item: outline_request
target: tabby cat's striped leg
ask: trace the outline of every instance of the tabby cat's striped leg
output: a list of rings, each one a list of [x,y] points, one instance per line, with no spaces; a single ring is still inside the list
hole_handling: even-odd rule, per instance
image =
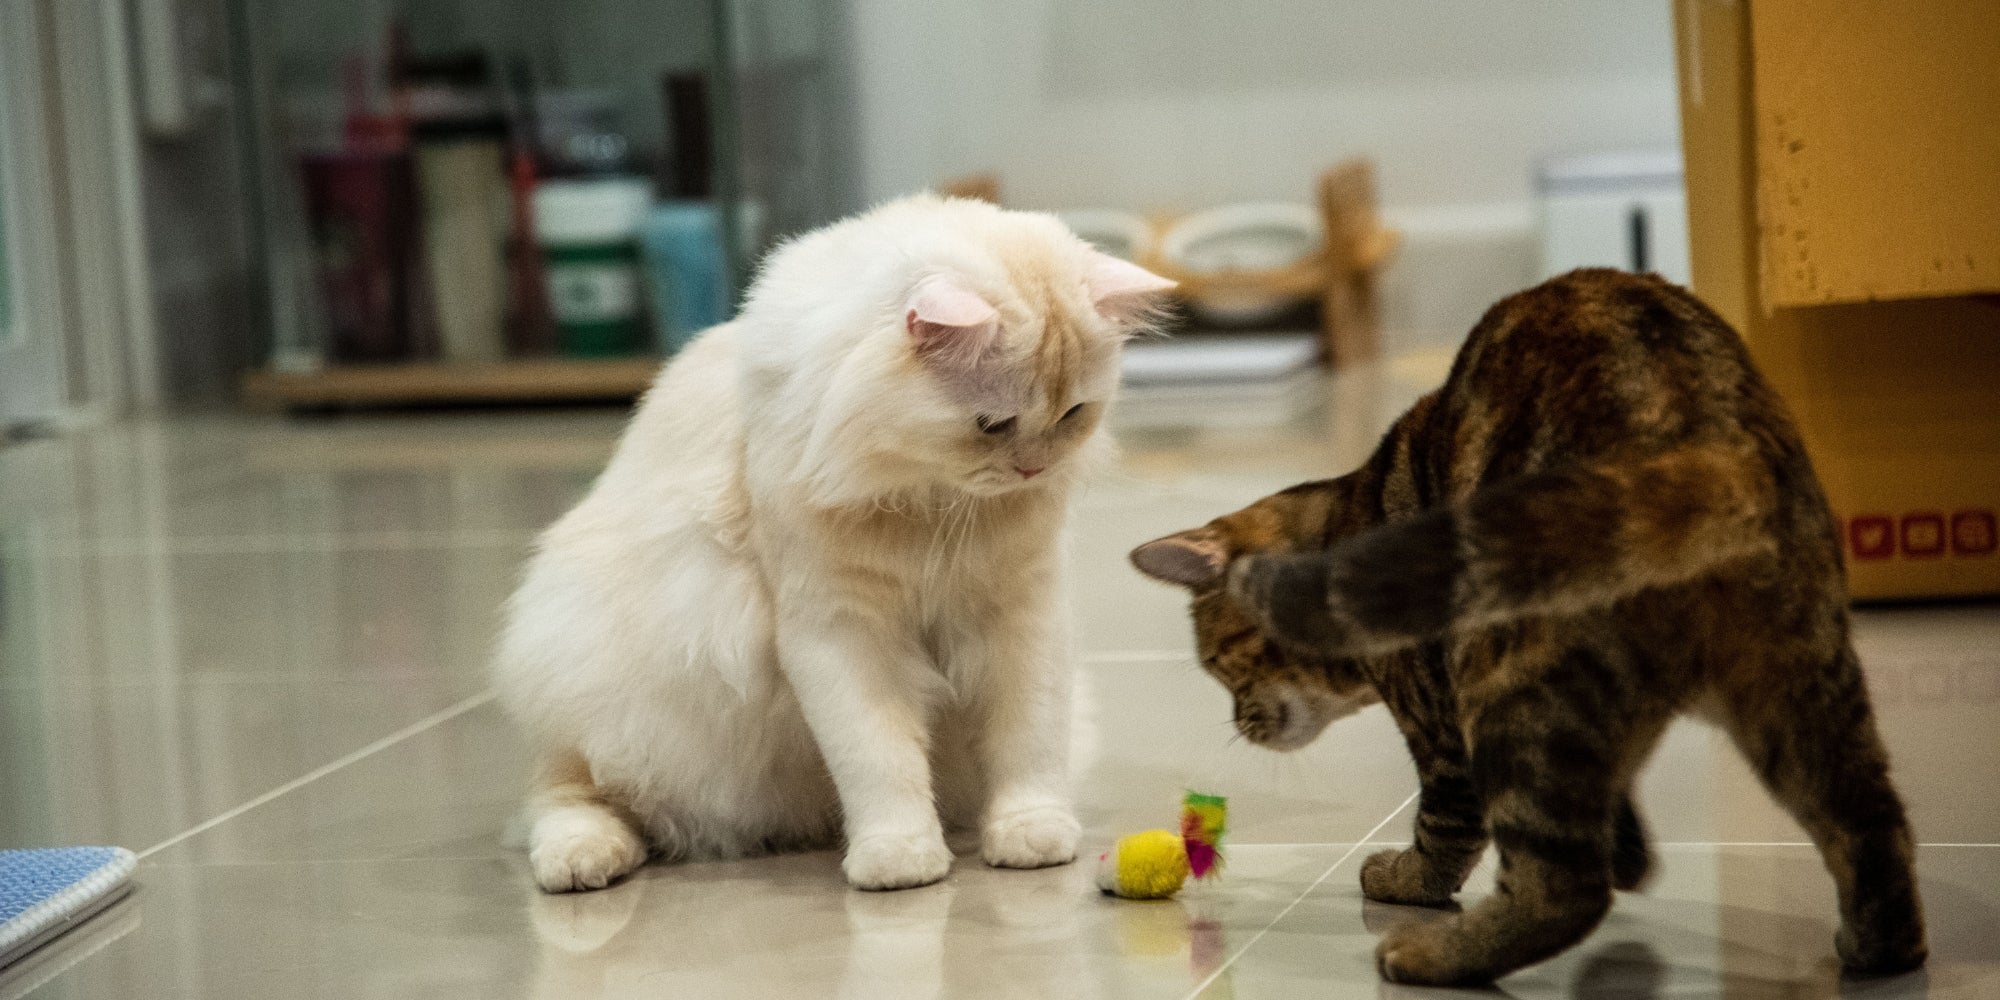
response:
[[[1650,729],[1607,709],[1617,700],[1609,695],[1622,682],[1616,670],[1588,653],[1572,650],[1545,671],[1507,663],[1497,667],[1470,709],[1472,776],[1484,800],[1486,824],[1501,857],[1497,891],[1462,914],[1442,920],[1401,926],[1386,934],[1377,951],[1378,969],[1390,981],[1434,985],[1477,985],[1562,951],[1593,929],[1611,906],[1615,816],[1628,754],[1644,751],[1637,734]],[[1512,675],[1512,685],[1495,691],[1493,681]]]
[[[1374,901],[1411,905],[1441,906],[1449,903],[1484,850],[1488,840],[1479,795],[1471,779],[1461,742],[1452,732],[1447,746],[1414,734],[1409,741],[1413,756],[1417,759],[1421,784],[1413,845],[1408,849],[1383,851],[1368,858],[1360,870],[1363,896]]]
[[[1639,891],[1649,881],[1654,865],[1654,857],[1645,827],[1628,790],[1621,800],[1614,823],[1613,884],[1616,889],[1627,891]]]
[[[1862,975],[1894,974],[1920,967],[1928,957],[1924,923],[1913,867],[1914,841],[1902,804],[1888,777],[1889,766],[1854,652],[1844,641],[1839,651],[1818,668],[1766,672],[1789,681],[1788,688],[1724,699],[1734,712],[1729,724],[1734,738],[1773,795],[1797,819],[1816,843],[1837,886],[1842,921],[1835,945],[1847,973]]]
[[[1478,795],[1460,762],[1456,767],[1435,766],[1422,782],[1413,847],[1379,852],[1367,858],[1359,877],[1365,898],[1402,905],[1448,906],[1489,843]],[[1612,887],[1626,891],[1639,891],[1650,879],[1655,861],[1647,833],[1628,792],[1621,800],[1613,824]]]

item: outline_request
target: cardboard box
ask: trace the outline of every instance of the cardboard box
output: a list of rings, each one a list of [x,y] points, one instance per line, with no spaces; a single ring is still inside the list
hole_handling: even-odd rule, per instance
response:
[[[1835,12],[1810,0],[1675,0],[1694,289],[1743,333],[1759,365],[1790,404],[1841,524],[1853,593],[1858,600],[2000,595],[2000,258],[2000,58],[2000,9],[1986,0],[1945,0],[1919,5],[1837,3]]]

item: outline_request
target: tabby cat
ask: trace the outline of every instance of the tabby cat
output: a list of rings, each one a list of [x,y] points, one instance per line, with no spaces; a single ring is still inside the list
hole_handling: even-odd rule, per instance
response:
[[[1693,712],[1723,726],[1778,802],[1811,834],[1839,888],[1838,954],[1850,974],[1889,974],[1921,966],[1928,952],[1912,866],[1913,843],[1852,645],[1837,528],[1793,424],[1733,329],[1689,293],[1654,277],[1582,269],[1501,301],[1475,327],[1443,386],[1402,415],[1364,466],[1337,479],[1300,484],[1209,523],[1138,547],[1132,561],[1147,575],[1188,587],[1203,666],[1234,695],[1236,725],[1250,741],[1283,750],[1308,744],[1331,720],[1382,700],[1407,740],[1422,781],[1413,847],[1369,857],[1360,874],[1365,897],[1390,903],[1447,906],[1490,839],[1501,855],[1497,892],[1463,914],[1391,930],[1376,951],[1380,974],[1395,982],[1474,985],[1551,956],[1584,937],[1609,910],[1613,889],[1637,889],[1650,873],[1651,853],[1630,793],[1634,776],[1675,714]]]

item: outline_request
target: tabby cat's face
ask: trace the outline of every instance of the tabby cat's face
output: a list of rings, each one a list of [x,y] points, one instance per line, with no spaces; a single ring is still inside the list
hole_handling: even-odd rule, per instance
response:
[[[1242,607],[1224,584],[1232,561],[1257,552],[1293,549],[1281,538],[1259,538],[1253,524],[1231,523],[1233,515],[1199,528],[1171,535],[1140,546],[1130,555],[1135,566],[1151,577],[1189,589],[1196,648],[1204,669],[1230,692],[1234,701],[1234,721],[1239,732],[1253,743],[1285,752],[1310,744],[1328,724],[1379,700],[1379,696],[1353,661],[1321,657],[1308,650],[1284,647],[1266,635],[1252,610]]]

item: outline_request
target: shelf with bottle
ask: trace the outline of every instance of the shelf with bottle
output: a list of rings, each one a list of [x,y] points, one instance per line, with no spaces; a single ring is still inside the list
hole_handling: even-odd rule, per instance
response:
[[[635,400],[650,384],[661,366],[657,357],[632,357],[599,359],[548,357],[481,362],[430,361],[331,365],[313,371],[289,372],[268,369],[251,372],[242,383],[245,403],[264,409],[295,410],[402,407],[446,404],[575,403],[613,403]]]
[[[392,26],[377,58],[352,57],[343,76],[338,127],[286,156],[300,185],[300,258],[309,274],[298,300],[312,335],[276,338],[269,367],[245,375],[242,394],[254,406],[313,407],[630,398],[645,388],[660,362],[701,330],[725,319],[731,300],[730,269],[712,176],[714,149],[705,71],[664,73],[665,149],[635,149],[625,125],[636,112],[613,90],[546,85],[565,76],[503,52],[472,49],[416,55]]]

